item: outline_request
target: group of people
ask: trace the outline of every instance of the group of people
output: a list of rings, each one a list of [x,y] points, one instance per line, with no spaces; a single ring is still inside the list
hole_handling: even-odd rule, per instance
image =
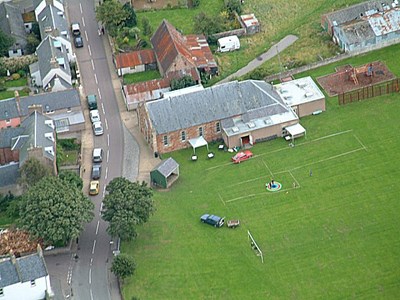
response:
[[[99,27],[98,32],[99,36],[102,35],[104,35],[105,31],[105,30],[104,26],[100,26],[102,27]]]
[[[270,189],[275,187],[275,183],[273,179],[272,178],[271,182],[268,183],[268,188]]]

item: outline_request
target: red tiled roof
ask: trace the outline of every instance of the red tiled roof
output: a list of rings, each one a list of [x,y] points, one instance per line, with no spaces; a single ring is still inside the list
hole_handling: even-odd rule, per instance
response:
[[[193,62],[197,68],[217,68],[217,64],[213,56],[209,46],[206,39],[203,35],[189,35],[185,37],[187,45],[191,54],[191,58]]]
[[[120,68],[133,67],[145,64],[156,63],[156,60],[154,52],[152,49],[144,49],[146,50],[135,51],[127,53],[118,54],[116,57],[116,68],[118,69]]]
[[[156,79],[148,81],[142,82],[126,85],[125,84],[124,89],[127,95],[137,94],[140,93],[147,92],[163,88],[165,88],[169,87],[170,81],[170,80],[166,78],[161,78],[163,79]]]

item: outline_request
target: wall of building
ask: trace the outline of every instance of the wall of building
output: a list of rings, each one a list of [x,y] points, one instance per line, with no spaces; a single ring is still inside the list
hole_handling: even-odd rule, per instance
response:
[[[320,110],[325,111],[326,109],[325,103],[325,99],[320,99],[310,102],[304,103],[298,106],[297,109],[297,110],[293,108],[296,113],[299,117],[299,118],[310,115],[314,112],[318,110]]]
[[[17,283],[3,288],[3,297],[0,298],[3,300],[8,300],[21,299],[30,300],[45,299],[46,287],[46,281],[45,277],[35,279],[35,285],[31,287],[31,283],[30,281],[22,283]]]
[[[41,147],[28,149],[28,159],[32,157],[36,158],[37,159],[44,165],[50,168],[50,169],[55,175],[57,174],[56,159],[56,146],[55,142],[53,146],[54,156],[54,160],[51,160],[43,155],[43,150]]]
[[[19,150],[11,150],[11,148],[0,148],[0,165],[4,165],[9,163],[12,162],[18,162],[19,160]]]
[[[9,120],[9,122],[8,122],[5,120],[0,120],[0,129],[4,128],[13,127],[18,127],[20,125],[21,121],[22,120],[18,117],[19,118],[14,118]]]
[[[145,70],[145,65],[138,65],[140,66],[132,67],[122,68],[118,69],[118,75],[121,76],[125,74],[129,74],[133,73],[144,72]]]

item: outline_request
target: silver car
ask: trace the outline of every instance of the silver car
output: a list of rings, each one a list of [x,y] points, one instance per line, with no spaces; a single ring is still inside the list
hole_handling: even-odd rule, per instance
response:
[[[94,135],[98,136],[103,134],[104,133],[102,123],[99,121],[93,123],[93,129]]]

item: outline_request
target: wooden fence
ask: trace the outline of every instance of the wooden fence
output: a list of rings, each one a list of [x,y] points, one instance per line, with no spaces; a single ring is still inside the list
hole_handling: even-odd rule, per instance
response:
[[[339,105],[344,105],[350,103],[367,99],[393,93],[399,92],[400,82],[400,78],[395,78],[395,79],[374,85],[368,86],[355,90],[343,93],[338,95],[338,99]]]

